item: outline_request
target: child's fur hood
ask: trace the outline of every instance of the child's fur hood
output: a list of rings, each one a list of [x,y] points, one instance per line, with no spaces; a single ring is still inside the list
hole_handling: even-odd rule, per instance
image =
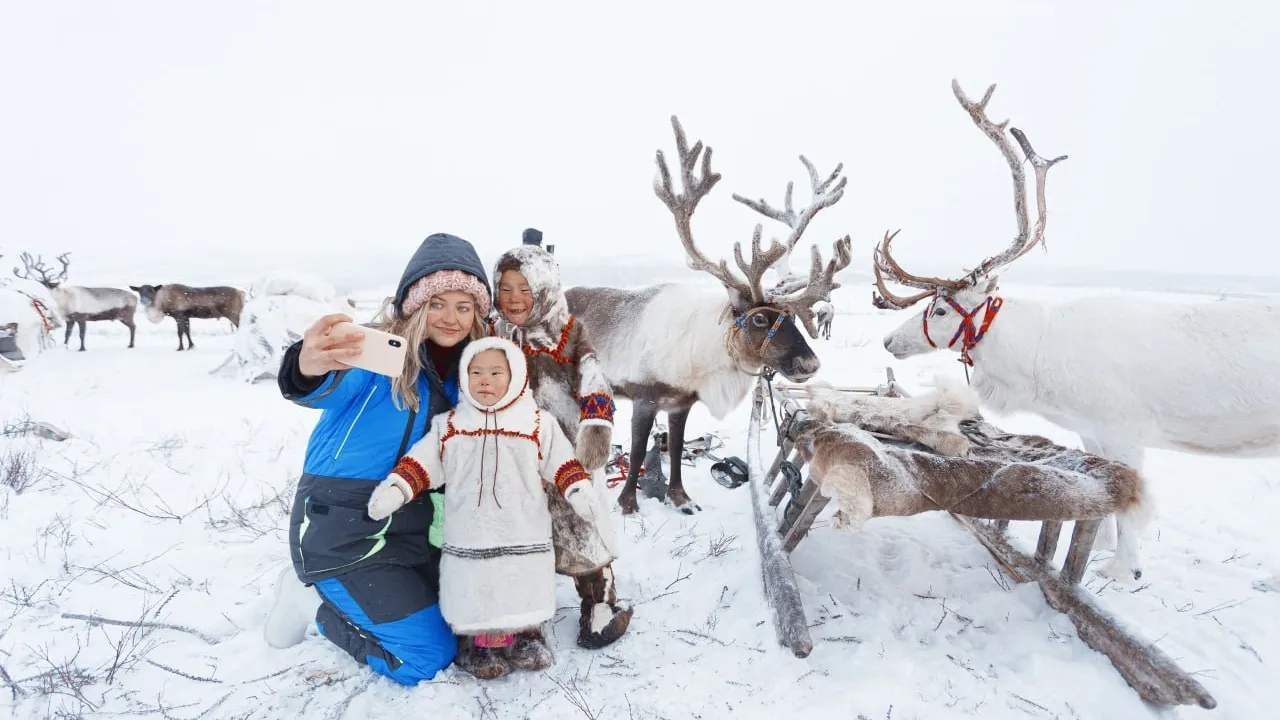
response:
[[[471,341],[464,350],[459,365],[459,394],[469,405],[482,412],[499,412],[513,406],[519,401],[528,398],[528,367],[526,358],[522,350],[512,342],[500,337],[492,336]],[[511,378],[507,393],[494,406],[487,408],[480,404],[472,397],[469,387],[469,365],[480,352],[494,349],[501,350],[506,357],[510,370]]]

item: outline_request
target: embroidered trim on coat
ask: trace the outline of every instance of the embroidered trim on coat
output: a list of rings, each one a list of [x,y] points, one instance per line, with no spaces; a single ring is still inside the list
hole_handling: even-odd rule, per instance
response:
[[[612,423],[616,406],[613,400],[609,395],[602,393],[591,393],[579,399],[581,409],[580,420],[597,419]]]
[[[392,472],[403,478],[411,488],[415,497],[431,487],[428,473],[416,459],[406,455],[398,461]]]
[[[535,348],[526,344],[521,347],[524,352],[527,356],[546,355],[554,359],[557,363],[566,364],[575,364],[575,358],[564,356],[564,350],[568,343],[570,332],[576,321],[574,316],[570,315],[563,329],[557,346],[553,349],[539,348]]]
[[[561,465],[557,470],[554,477],[554,482],[563,497],[572,485],[580,481],[589,480],[590,476],[580,462],[575,457]]]
[[[440,441],[439,455],[443,463],[446,442],[456,436],[472,437],[491,436],[501,436],[526,439],[534,443],[538,450],[538,459],[542,461],[542,449],[540,443],[540,432],[541,416],[540,411],[535,411],[535,423],[533,432],[529,434],[497,428],[469,430],[458,430],[452,422],[456,411],[450,411],[446,424],[446,431]]]

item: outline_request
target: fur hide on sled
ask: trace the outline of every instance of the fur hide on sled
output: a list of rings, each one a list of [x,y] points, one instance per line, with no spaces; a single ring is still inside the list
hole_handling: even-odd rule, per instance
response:
[[[1117,512],[1146,516],[1145,487],[1142,475],[1127,465],[1056,444],[1041,436],[1005,434],[982,420],[975,395],[960,382],[940,377],[935,392],[909,398],[843,395],[815,383],[806,409],[812,421],[797,431],[797,446],[822,494],[838,502],[833,527],[857,528],[870,517],[911,515],[937,509],[980,518],[1043,521],[1097,520]]]

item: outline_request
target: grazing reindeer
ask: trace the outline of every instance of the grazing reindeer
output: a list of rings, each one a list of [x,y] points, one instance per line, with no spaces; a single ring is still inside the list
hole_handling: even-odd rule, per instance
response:
[[[161,323],[166,315],[173,317],[177,323],[178,341],[178,352],[183,350],[183,336],[185,332],[188,350],[195,348],[190,333],[190,318],[207,319],[227,318],[238,330],[244,297],[240,290],[229,286],[195,287],[179,284],[152,285],[130,286],[139,295],[148,318],[154,323]]]
[[[831,327],[835,312],[834,306],[828,301],[824,300],[814,304],[814,310],[819,331],[823,339],[829,340],[831,335]]]
[[[55,276],[38,255],[34,260],[29,253],[23,253],[20,257],[24,265],[24,272],[20,275],[17,268],[13,269],[14,274],[21,278],[37,281],[50,291],[65,321],[64,347],[68,344],[74,327],[78,324],[80,344],[79,351],[85,351],[86,323],[94,321],[119,321],[130,329],[129,349],[134,347],[136,329],[134,318],[137,308],[137,299],[129,292],[114,288],[71,286],[62,284],[68,276],[69,264],[69,252],[56,257],[63,269]]]
[[[740,243],[735,243],[735,258],[746,279],[737,277],[723,260],[714,264],[696,248],[690,222],[697,204],[721,178],[710,169],[712,149],[707,146],[700,178],[693,173],[704,145],[699,141],[690,149],[678,120],[673,117],[684,194],[676,195],[661,149],[656,156],[659,173],[653,189],[673,215],[689,268],[707,273],[720,282],[724,290],[709,292],[682,284],[664,284],[636,290],[581,286],[565,291],[571,313],[589,328],[604,373],[616,396],[632,400],[631,458],[645,458],[648,438],[658,411],[668,413],[671,472],[667,501],[688,515],[699,509],[683,488],[681,470],[685,423],[693,404],[702,400],[716,418],[722,418],[746,396],[754,377],[771,367],[797,383],[815,376],[821,364],[797,328],[794,318],[800,317],[811,336],[816,337],[811,305],[838,287],[832,276],[850,263],[850,240],[847,236],[834,243],[834,257],[824,268],[819,250],[813,247],[811,275],[767,296],[760,283],[764,272],[794,245],[819,209],[833,205],[842,195],[845,178],[832,188],[840,167],[821,185],[807,160],[814,187],[814,203],[796,215],[787,202],[786,214],[759,204],[793,229],[786,245],[774,240],[768,249],[761,250],[761,226],[754,228],[751,263],[744,260]],[[632,462],[619,502],[625,515],[638,510],[636,491],[640,462]]]
[[[923,313],[886,335],[883,346],[898,359],[932,351],[944,343],[973,368],[972,385],[983,404],[1000,412],[1031,412],[1079,434],[1086,450],[1141,470],[1146,447],[1232,457],[1276,455],[1280,448],[1280,374],[1276,370],[1275,348],[1280,348],[1280,306],[1268,300],[1160,301],[1139,296],[1085,298],[1056,302],[1001,296],[994,272],[1042,243],[1046,219],[1045,181],[1048,170],[1066,156],[1048,160],[1037,155],[1021,131],[1011,130],[1035,172],[1039,221],[1030,227],[1022,165],[1004,134],[1005,123],[993,124],[985,115],[994,84],[978,103],[970,101],[953,80],[953,92],[979,129],[997,145],[1013,173],[1018,234],[1010,247],[957,280],[907,274],[889,253],[894,234],[887,234],[874,253],[878,307],[905,308],[929,298]],[[1150,509],[1116,517],[1117,553],[1106,572],[1114,577],[1130,572],[1138,578],[1137,534]],[[908,297],[893,296],[885,287],[885,277],[921,291]]]

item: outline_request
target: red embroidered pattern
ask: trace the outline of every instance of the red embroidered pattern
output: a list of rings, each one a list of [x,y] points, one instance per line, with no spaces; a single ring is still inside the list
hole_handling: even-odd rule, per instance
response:
[[[607,394],[599,393],[593,393],[580,398],[581,420],[596,419],[603,420],[612,423],[615,407],[614,401]]]
[[[590,476],[577,458],[568,461],[561,465],[557,470],[554,477],[554,481],[562,496],[566,493],[570,486],[580,481],[589,480]]]
[[[451,411],[447,419],[446,430],[440,441],[440,457],[443,462],[446,442],[456,436],[473,437],[480,437],[484,435],[522,438],[533,442],[538,449],[538,459],[542,461],[542,452],[540,444],[540,424],[541,418],[540,411],[535,411],[535,426],[532,434],[527,434],[498,428],[469,430],[458,430],[452,422],[456,411]]]
[[[430,488],[430,480],[427,472],[418,461],[409,456],[403,456],[393,469],[394,473],[404,478],[412,490],[415,497],[424,491]]]
[[[565,357],[563,354],[565,348],[568,343],[570,331],[576,321],[575,317],[571,315],[562,331],[558,344],[554,349],[534,348],[528,345],[523,345],[522,349],[526,355],[533,356],[541,354],[552,357],[557,363],[566,364],[571,364],[575,363],[575,359],[570,357]]]

